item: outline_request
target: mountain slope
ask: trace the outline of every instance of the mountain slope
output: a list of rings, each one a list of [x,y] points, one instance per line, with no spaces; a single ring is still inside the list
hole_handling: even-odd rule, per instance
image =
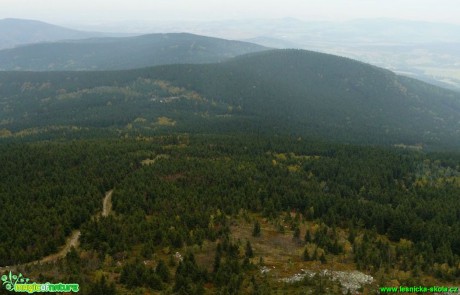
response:
[[[389,71],[341,57],[299,50],[274,50],[242,56],[219,64],[184,65],[171,65],[127,71],[100,72],[26,73],[17,72],[0,74],[2,100],[2,110],[0,114],[0,127],[14,132],[35,126],[64,125],[95,127],[125,126],[134,122],[147,122],[136,125],[147,130],[157,130],[160,125],[168,130],[188,132],[220,132],[224,131],[257,133],[306,135],[345,142],[372,144],[384,144],[427,145],[431,147],[460,147],[460,94],[415,80],[398,76]]]
[[[0,49],[11,48],[20,45],[45,42],[49,42],[68,39],[82,39],[86,38],[107,36],[108,34],[93,32],[87,32],[69,29],[39,21],[32,20],[14,19],[9,18],[0,20]]]
[[[275,129],[284,126],[294,132],[302,131],[320,136],[348,141],[404,143],[408,144],[444,142],[453,142],[460,143],[460,95],[416,80],[396,75],[392,72],[348,59],[335,56],[299,50],[276,50],[236,58],[225,64],[205,67],[191,66],[184,68],[164,67],[157,69],[155,77],[166,79],[178,85],[190,87],[207,97],[218,98],[233,105],[241,107],[242,113],[265,117]]]
[[[195,35],[175,33],[176,34],[153,34],[134,37],[116,38],[98,38],[82,40],[30,45],[17,48],[0,51],[0,70],[34,70],[38,71],[53,70],[105,70],[126,69],[144,67],[165,64],[188,63],[201,63],[218,62],[238,55],[265,50],[265,47],[249,43],[237,41],[232,41]]]

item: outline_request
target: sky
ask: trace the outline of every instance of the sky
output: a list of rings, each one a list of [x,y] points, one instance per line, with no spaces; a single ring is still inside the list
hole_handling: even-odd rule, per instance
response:
[[[230,0],[131,0],[127,1],[107,0],[0,0],[0,18],[20,18],[33,19],[55,23],[72,22],[112,22],[134,20],[153,21],[183,20],[204,21],[239,19],[267,19],[291,17],[303,20],[325,21],[370,18],[392,18],[460,24],[460,0],[281,0]]]

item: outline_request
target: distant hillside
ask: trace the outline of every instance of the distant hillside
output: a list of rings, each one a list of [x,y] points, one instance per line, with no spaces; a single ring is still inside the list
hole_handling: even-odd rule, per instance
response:
[[[93,32],[87,32],[69,29],[39,21],[18,19],[2,19],[0,22],[0,49],[11,48],[20,45],[36,43],[57,41],[71,39],[80,39],[96,37],[108,36],[108,34]]]
[[[206,63],[219,62],[238,55],[265,50],[268,48],[246,42],[232,41],[189,34],[173,33],[175,34],[153,34],[134,37],[116,38],[96,38],[83,40],[29,45],[17,48],[0,51],[0,70],[31,70],[35,71],[62,70],[108,70],[129,69],[166,64],[189,63]]]
[[[332,138],[350,142],[423,144],[446,143],[460,144],[460,94],[412,79],[396,75],[390,71],[342,57],[300,50],[276,50],[238,57],[222,65],[161,67],[154,71],[154,76],[171,81],[176,85],[190,87],[205,96],[224,101],[242,109],[241,113],[262,118],[274,130],[281,130],[312,134],[319,137]]]
[[[275,50],[241,56],[224,63],[193,65],[170,65],[127,71],[73,73],[69,72],[57,73],[0,73],[1,87],[0,127],[13,133],[32,127],[67,126],[134,128],[148,132],[171,130],[182,132],[232,132],[303,135],[349,143],[421,145],[431,147],[460,147],[460,94],[405,77],[398,76],[389,71],[341,57],[300,50]]]
[[[258,20],[244,20],[230,21],[226,20],[209,22],[157,24],[148,28],[153,31],[168,28],[176,30],[187,30],[187,32],[226,38],[235,38],[273,48],[289,48],[304,49],[338,55],[355,59],[426,81],[432,81],[455,89],[460,90],[460,25],[452,24],[392,19],[366,19],[346,21],[318,22],[305,21],[289,18],[282,19]],[[139,22],[138,27],[142,27]]]
[[[303,46],[299,44],[292,42],[288,40],[284,40],[281,38],[275,38],[264,36],[260,36],[256,37],[242,40],[243,41],[261,45],[264,46],[272,48],[281,49],[302,49]]]

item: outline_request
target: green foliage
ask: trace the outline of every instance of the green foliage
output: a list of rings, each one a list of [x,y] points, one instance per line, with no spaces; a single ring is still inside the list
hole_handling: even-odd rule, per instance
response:
[[[162,290],[164,286],[162,280],[161,276],[153,269],[145,266],[142,262],[137,260],[137,261],[130,263],[125,264],[122,269],[120,277],[120,283],[125,284],[128,288],[132,288],[144,286],[156,290]]]
[[[130,238],[129,234],[123,226],[119,219],[111,216],[106,217],[98,220],[92,220],[82,226],[82,232],[81,241],[85,248],[89,249],[93,249],[99,252],[103,258],[106,253],[111,255],[128,249],[127,243]]]
[[[254,224],[252,234],[252,236],[256,237],[260,237],[261,235],[261,227],[259,221],[256,221]]]
[[[251,244],[249,240],[248,240],[246,244],[245,253],[245,257],[249,258],[253,258],[254,256],[253,250]]]
[[[343,252],[347,236],[337,228],[347,229],[357,268],[374,273],[387,268],[413,272],[414,277],[429,274],[453,281],[458,273],[460,250],[460,227],[458,217],[460,187],[453,181],[443,181],[448,177],[454,177],[459,173],[460,159],[459,154],[428,154],[385,148],[330,144],[290,137],[183,135],[158,137],[141,140],[110,140],[0,144],[0,195],[5,214],[0,217],[2,228],[12,229],[0,233],[0,256],[4,264],[38,258],[54,250],[44,251],[51,241],[57,249],[74,228],[81,228],[81,258],[78,251],[71,250],[63,262],[67,265],[61,269],[72,275],[92,275],[82,273],[92,257],[118,260],[108,268],[121,268],[119,282],[129,289],[143,288],[180,294],[203,294],[208,286],[223,294],[237,294],[247,289],[259,294],[268,286],[258,279],[250,283],[247,275],[255,272],[248,262],[254,253],[249,242],[236,241],[230,236],[236,220],[244,212],[256,217],[253,230],[260,231],[260,217],[285,212],[275,220],[267,220],[275,225],[281,219],[295,231],[307,215],[316,225],[307,228],[305,239],[313,253],[304,249],[302,259],[323,261]],[[166,249],[180,252],[209,245],[206,240],[217,243],[214,264],[211,259],[206,266],[213,271],[210,275],[190,251],[179,264],[157,260],[157,255]],[[113,213],[107,217],[96,217],[104,192],[113,188]],[[326,292],[323,283],[307,282],[312,289]],[[144,256],[158,262],[155,269],[139,259]],[[12,239],[11,232],[23,232],[29,239],[22,238]],[[28,217],[40,216],[38,223],[23,221],[24,214]],[[156,159],[152,165],[140,165],[144,159]],[[95,280],[94,287],[111,285]],[[295,171],[288,168],[294,164],[300,167]],[[42,238],[33,232],[46,233]],[[290,213],[299,212],[295,218]],[[421,181],[429,174],[430,179]]]
[[[92,295],[113,295],[117,294],[116,288],[114,283],[112,282],[108,282],[106,277],[102,276],[100,279],[93,283],[89,286],[89,291],[85,294]]]
[[[325,256],[323,252],[320,257],[320,260],[322,264],[325,264],[327,261]]]
[[[313,241],[312,240],[311,234],[309,229],[307,229],[304,239],[305,243],[309,243]]]
[[[81,260],[79,254],[73,246],[70,250],[65,257],[67,265],[69,269],[73,274],[77,274],[79,271],[81,267]]]
[[[311,260],[308,250],[307,246],[306,248],[305,246],[302,257],[303,259],[303,261],[309,261]]]
[[[184,260],[180,262],[177,268],[175,276],[175,280],[173,290],[175,292],[178,294],[186,294],[197,295],[204,294],[204,290],[203,285],[207,278],[205,272],[199,269],[196,263],[193,253],[188,253],[184,258]]]
[[[300,237],[300,229],[297,225],[294,229],[293,236],[294,239],[298,240]]]
[[[223,246],[223,251],[221,255],[221,262],[218,269],[215,272],[213,276],[213,281],[216,286],[219,290],[219,294],[240,294],[240,290],[243,282],[244,276],[244,270],[249,267],[249,256],[252,251],[250,244],[246,243],[245,259],[242,265],[240,262],[240,259],[238,251],[238,246],[230,242],[225,242]]]
[[[171,279],[171,275],[169,270],[164,261],[160,259],[157,266],[155,270],[156,273],[161,279],[164,283],[168,283]]]
[[[6,230],[0,231],[0,265],[8,265],[35,260],[46,255],[54,252],[65,243],[65,238],[71,234],[72,230],[79,228],[83,223],[88,221],[95,212],[100,210],[104,193],[113,187],[115,183],[135,168],[137,155],[131,154],[133,145],[114,141],[85,142],[81,141],[64,143],[43,143],[0,145],[0,197],[3,212],[0,216],[0,226]]]
[[[367,270],[377,270],[382,267],[412,269],[416,266],[413,262],[420,260],[418,268],[428,270],[436,263],[447,263],[452,267],[458,263],[459,239],[456,233],[460,227],[454,217],[458,203],[459,187],[453,185],[441,187],[416,185],[419,163],[436,156],[391,149],[365,147],[326,145],[286,139],[261,141],[244,138],[224,137],[214,140],[207,136],[192,138],[188,147],[179,149],[159,150],[158,153],[168,153],[169,157],[157,160],[154,165],[141,167],[118,184],[113,196],[114,208],[120,218],[113,221],[106,228],[119,225],[116,252],[138,244],[152,243],[155,247],[173,246],[178,238],[188,245],[198,244],[204,239],[221,239],[214,262],[214,274],[218,273],[227,261],[226,256],[240,257],[239,249],[228,240],[229,228],[228,220],[243,209],[261,213],[267,208],[286,212],[294,209],[299,212],[305,212],[321,223],[313,234],[309,228],[305,235],[306,241],[314,244],[319,248],[309,255],[311,260],[322,260],[322,253],[336,255],[343,253],[343,243],[337,233],[336,227],[349,228],[349,240],[353,245],[355,259],[359,268]],[[414,246],[394,254],[389,250],[388,243],[375,237],[377,233],[398,241],[403,238],[412,242]],[[303,157],[290,155],[278,165],[273,165],[273,151],[280,153],[292,152]],[[96,233],[98,226],[90,226],[84,228],[94,232],[94,247],[104,243],[104,233]],[[303,168],[294,174],[289,172],[286,167],[293,160],[300,161]],[[254,221],[253,234],[260,232],[260,221]],[[363,231],[368,232],[362,239],[358,233]],[[295,219],[291,221],[295,230]]]

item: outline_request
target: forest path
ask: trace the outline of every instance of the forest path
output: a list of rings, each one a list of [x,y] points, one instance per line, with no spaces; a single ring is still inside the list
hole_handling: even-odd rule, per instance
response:
[[[50,262],[60,260],[58,259],[64,258],[71,249],[71,247],[78,247],[79,243],[79,238],[81,234],[80,230],[77,230],[72,233],[72,235],[67,239],[66,243],[62,249],[58,252],[45,257],[37,261],[32,262],[26,264],[34,264],[38,263],[38,264]]]
[[[81,230],[76,230],[72,232],[71,236],[67,238],[65,245],[59,251],[55,253],[42,258],[42,259],[22,264],[11,266],[0,267],[0,272],[9,271],[15,271],[19,267],[23,267],[32,265],[45,263],[54,262],[65,257],[72,247],[78,247],[79,243],[79,239],[81,234]],[[103,200],[103,207],[102,216],[107,217],[112,211],[112,197],[113,190],[107,191],[105,196]]]
[[[0,272],[9,271],[16,271],[20,267],[24,267],[39,264],[52,262],[64,258],[71,249],[71,247],[78,247],[79,243],[79,238],[81,234],[80,230],[76,230],[72,232],[71,236],[67,238],[66,242],[62,249],[55,253],[42,258],[42,259],[22,264],[11,266],[0,267]]]
[[[102,216],[105,217],[106,217],[111,213],[112,209],[112,198],[113,190],[111,190],[106,193],[106,194],[103,201],[103,207]]]

